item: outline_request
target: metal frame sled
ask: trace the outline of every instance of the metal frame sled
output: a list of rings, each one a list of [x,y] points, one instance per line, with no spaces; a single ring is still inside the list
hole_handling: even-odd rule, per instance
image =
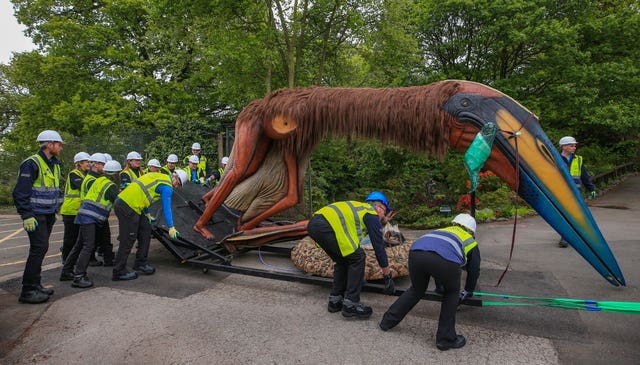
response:
[[[181,189],[175,189],[173,193],[172,210],[175,228],[180,232],[180,236],[174,240],[169,237],[168,230],[162,214],[161,202],[154,203],[150,208],[152,215],[157,216],[158,220],[152,226],[152,234],[173,256],[181,262],[200,268],[205,272],[211,270],[301,283],[321,285],[331,287],[332,279],[304,273],[300,274],[241,266],[234,266],[231,261],[236,256],[259,248],[253,247],[234,249],[232,253],[225,247],[224,242],[229,239],[237,236],[239,232],[235,231],[240,214],[223,205],[213,216],[207,227],[217,237],[224,237],[219,241],[213,241],[207,240],[198,233],[192,230],[192,226],[198,219],[202,213],[204,204],[201,198],[208,189],[204,186],[188,183]],[[266,245],[259,246],[260,251],[291,257],[291,248]],[[363,286],[362,291],[378,293],[384,293],[384,285],[366,282]],[[426,292],[422,299],[434,301],[442,301],[442,296],[434,292]],[[472,297],[461,303],[473,306],[482,306],[482,300]],[[282,237],[269,242],[270,244],[295,240],[300,237]],[[265,222],[266,225],[277,225],[290,226],[292,222]],[[404,293],[404,289],[396,289],[394,295],[398,296]]]

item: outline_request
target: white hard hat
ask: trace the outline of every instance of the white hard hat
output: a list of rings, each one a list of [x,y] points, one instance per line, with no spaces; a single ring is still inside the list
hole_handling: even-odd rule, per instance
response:
[[[176,170],[174,173],[179,179],[182,185],[183,185],[188,181],[188,177],[187,173],[183,170]]]
[[[104,171],[107,173],[114,173],[118,172],[122,170],[121,164],[118,161],[112,160],[105,162]]]
[[[147,166],[151,166],[160,168],[161,166],[160,162],[156,159],[152,159],[148,161]]]
[[[191,148],[195,150],[201,150],[201,146],[200,144],[196,142],[195,144],[194,142]]]
[[[78,152],[74,157],[74,163],[77,163],[82,161],[86,161],[90,159],[90,155],[86,152]]]
[[[570,144],[576,144],[578,143],[574,137],[570,136],[564,136],[566,137],[562,137],[559,141],[559,146],[562,146]]]
[[[106,153],[104,153],[105,158],[108,163],[110,161],[113,160],[112,156],[110,154]]]
[[[456,216],[452,221],[452,223],[456,223],[467,228],[473,232],[474,234],[476,230],[476,220],[470,215],[466,213],[461,213]]]
[[[221,163],[225,165],[228,164],[229,159],[230,158],[226,156],[221,159]]]
[[[103,153],[95,153],[91,155],[89,159],[90,162],[95,162],[106,163],[106,159]]]
[[[59,133],[55,131],[51,130],[45,130],[41,132],[40,132],[36,140],[38,142],[59,142],[64,143]]]
[[[175,154],[170,154],[167,158],[167,162],[173,163],[177,163],[178,161],[178,156]]]
[[[199,157],[195,155],[191,155],[189,158],[189,163],[194,163],[198,164],[199,162]]]
[[[132,151],[128,153],[126,159],[129,160],[142,160],[142,156],[137,152],[136,151]]]

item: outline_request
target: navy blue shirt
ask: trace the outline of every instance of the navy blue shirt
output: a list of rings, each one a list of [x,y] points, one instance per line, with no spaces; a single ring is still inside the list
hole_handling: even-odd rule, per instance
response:
[[[382,234],[382,226],[379,218],[377,215],[369,214],[365,214],[363,218],[364,223],[367,227],[367,232],[369,235],[379,266],[382,268],[388,267],[388,259],[385,248],[384,240]]]
[[[15,187],[13,191],[13,199],[18,213],[23,220],[34,216],[32,209],[30,198],[31,198],[33,185],[39,174],[39,169],[37,163],[30,159],[26,159],[20,166],[19,173]],[[50,159],[48,159],[41,149],[37,152],[47,164],[51,171],[54,171],[54,166],[60,163],[58,159],[55,156]]]

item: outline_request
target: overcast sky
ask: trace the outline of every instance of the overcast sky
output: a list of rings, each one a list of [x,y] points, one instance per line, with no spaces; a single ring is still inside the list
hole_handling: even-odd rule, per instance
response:
[[[7,64],[11,57],[12,52],[20,52],[30,50],[35,47],[29,38],[26,38],[23,33],[24,27],[18,24],[14,14],[13,6],[10,0],[0,0],[0,34],[3,34],[0,38],[0,63]]]

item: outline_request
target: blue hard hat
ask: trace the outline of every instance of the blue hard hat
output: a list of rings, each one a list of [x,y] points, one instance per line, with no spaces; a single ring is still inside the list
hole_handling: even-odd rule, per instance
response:
[[[391,206],[390,208],[388,200],[386,197],[383,193],[376,191],[374,191],[369,194],[366,199],[367,203],[369,201],[379,201],[383,203],[386,207],[386,213],[390,212],[391,210]]]

